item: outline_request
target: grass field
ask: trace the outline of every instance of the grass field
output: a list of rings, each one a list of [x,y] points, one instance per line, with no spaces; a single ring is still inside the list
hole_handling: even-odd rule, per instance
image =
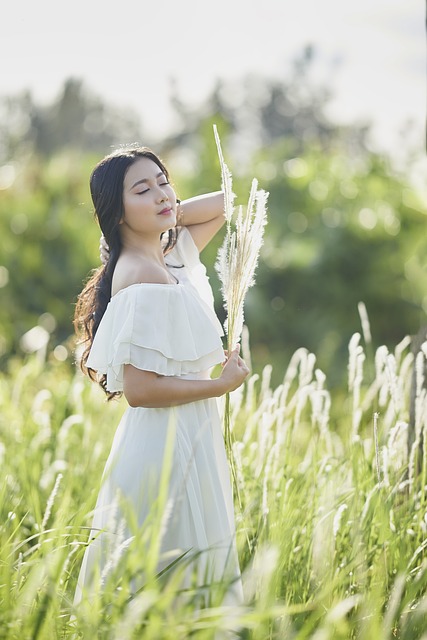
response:
[[[113,599],[114,580],[109,580],[91,607],[71,608],[75,585],[102,472],[116,426],[124,409],[124,400],[107,404],[100,389],[51,355],[35,354],[25,360],[11,359],[8,371],[0,376],[1,415],[0,420],[1,515],[0,526],[0,639],[165,639],[241,637],[250,639],[335,640],[352,638],[364,640],[427,639],[427,446],[427,403],[422,377],[425,353],[414,363],[407,339],[390,352],[382,346],[374,353],[362,347],[362,337],[355,333],[349,346],[348,380],[331,395],[325,375],[317,369],[314,355],[301,348],[283,371],[283,384],[273,389],[270,383],[271,367],[266,367],[260,377],[253,375],[242,389],[232,394],[234,450],[243,510],[236,504],[239,552],[247,605],[229,612],[216,605],[222,585],[212,595],[211,607],[194,607],[198,591],[183,601],[176,596],[181,568],[179,562],[167,576],[156,577],[153,561],[158,524],[156,518],[144,534],[151,545],[150,560],[143,558],[136,545],[124,551],[116,563],[124,578]],[[413,366],[419,371],[413,446],[408,447],[410,384]],[[129,581],[142,563],[147,574],[145,589],[130,598]],[[225,631],[239,628],[236,637]]]

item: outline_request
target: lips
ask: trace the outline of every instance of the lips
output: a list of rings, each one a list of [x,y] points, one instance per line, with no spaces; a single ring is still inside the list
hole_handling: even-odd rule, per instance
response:
[[[160,211],[158,215],[168,215],[173,212],[171,207],[166,207],[168,208],[165,208],[161,211]]]

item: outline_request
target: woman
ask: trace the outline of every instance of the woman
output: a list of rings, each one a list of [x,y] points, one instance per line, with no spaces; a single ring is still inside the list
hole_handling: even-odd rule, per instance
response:
[[[213,297],[199,253],[223,225],[223,193],[218,192],[178,202],[166,168],[160,159],[148,148],[119,149],[105,158],[95,167],[90,180],[91,193],[97,219],[109,248],[108,261],[89,280],[77,301],[74,324],[85,346],[81,361],[82,370],[100,384],[110,399],[123,393],[129,405],[117,429],[105,470],[92,525],[91,541],[86,549],[76,591],[75,604],[82,600],[83,590],[91,589],[95,575],[105,580],[119,542],[124,546],[150,519],[154,505],[158,505],[161,485],[167,473],[167,493],[156,570],[160,571],[182,555],[190,571],[184,577],[188,587],[196,572],[198,585],[225,580],[234,585],[227,595],[228,601],[238,602],[242,599],[239,569],[234,541],[234,518],[231,488],[217,403],[218,397],[239,387],[249,372],[237,349],[225,357],[221,341],[222,329],[213,309]],[[210,378],[211,367],[221,363],[222,371],[218,378]],[[144,576],[138,576],[133,583],[135,589],[144,583]]]

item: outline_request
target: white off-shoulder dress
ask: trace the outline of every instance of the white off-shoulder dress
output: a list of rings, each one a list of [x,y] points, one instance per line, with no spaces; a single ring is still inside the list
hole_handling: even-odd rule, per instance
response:
[[[226,455],[217,400],[212,398],[169,408],[127,407],[116,432],[105,468],[93,518],[90,542],[85,551],[73,603],[78,604],[90,591],[95,576],[105,576],[116,546],[125,547],[135,534],[135,526],[143,528],[157,499],[162,475],[165,470],[165,456],[168,433],[172,443],[170,456],[166,506],[159,543],[163,563],[159,563],[159,570],[167,566],[171,559],[187,552],[186,559],[195,553],[200,584],[224,580],[233,584],[224,598],[229,604],[242,602],[242,590],[235,540],[234,512],[229,468]],[[180,232],[176,247],[166,256],[171,272],[179,279],[179,284],[134,284],[120,291],[112,297],[96,333],[87,365],[107,377],[108,391],[121,391],[123,387],[123,365],[129,363],[140,369],[152,371],[165,376],[177,376],[189,379],[208,378],[212,367],[223,361],[222,327],[214,311],[212,291],[197,249],[188,230],[184,227]],[[127,509],[119,505],[124,498]]]

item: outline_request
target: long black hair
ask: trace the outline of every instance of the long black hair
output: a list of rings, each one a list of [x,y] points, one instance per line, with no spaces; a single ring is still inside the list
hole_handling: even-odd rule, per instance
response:
[[[124,213],[123,200],[123,184],[126,173],[130,166],[140,158],[150,159],[159,167],[169,182],[169,174],[164,164],[154,152],[146,147],[132,147],[117,150],[103,158],[95,167],[90,177],[90,190],[96,219],[109,247],[109,258],[105,265],[92,271],[82,291],[78,296],[74,316],[74,325],[79,343],[85,345],[80,360],[80,366],[83,372],[99,384],[110,399],[122,394],[118,392],[109,392],[106,387],[106,375],[97,376],[95,371],[87,367],[86,364],[95,335],[111,297],[111,290],[113,273],[122,248],[119,225]],[[169,252],[177,240],[177,228],[168,230],[167,241],[162,243],[164,253]]]

